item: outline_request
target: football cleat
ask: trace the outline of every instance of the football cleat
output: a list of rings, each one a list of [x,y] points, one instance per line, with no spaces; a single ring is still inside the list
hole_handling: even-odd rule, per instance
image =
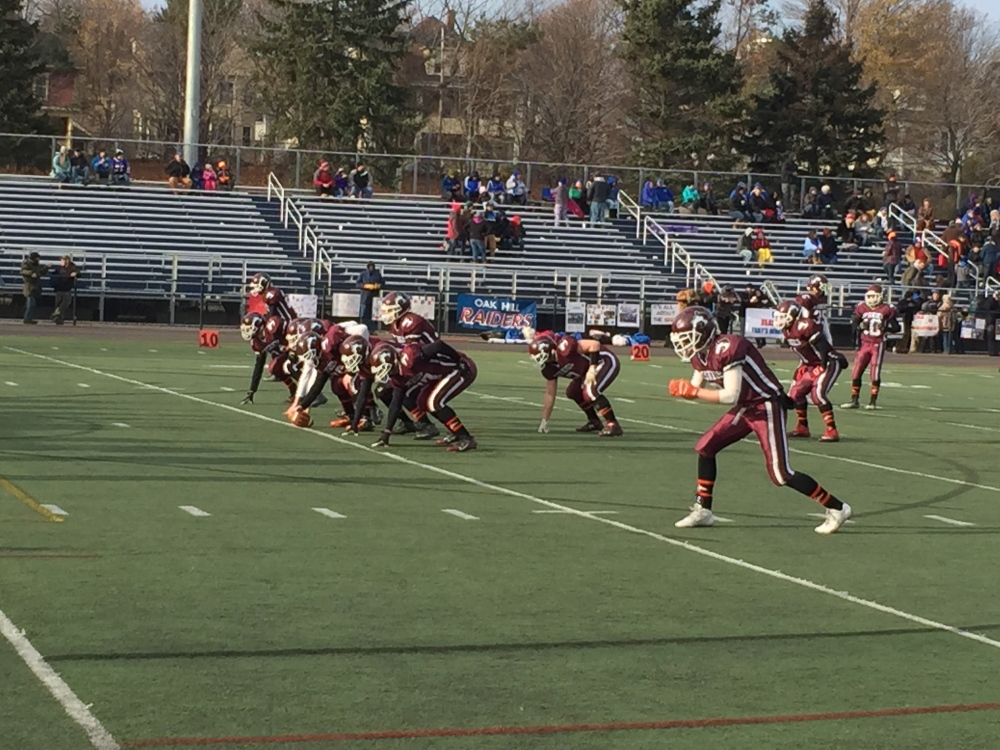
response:
[[[851,517],[852,513],[851,507],[847,503],[843,503],[843,510],[826,509],[826,515],[823,523],[815,528],[816,533],[827,535],[834,533]]]
[[[591,432],[600,431],[603,429],[603,425],[599,422],[588,422],[583,425],[576,428],[576,432]]]
[[[414,432],[414,440],[429,440],[435,438],[440,434],[438,428],[434,425],[430,423],[426,423],[418,426],[418,427]]]
[[[810,438],[810,432],[807,426],[801,425],[797,425],[793,430],[788,433],[788,437],[793,438]]]
[[[393,427],[392,434],[406,434],[415,432],[417,428],[414,422],[410,421],[405,421],[399,420]]]
[[[859,409],[860,407],[859,401],[857,399],[853,399],[849,402],[841,405],[841,409]]]
[[[623,436],[623,431],[619,424],[615,422],[608,422],[606,426],[599,433],[599,437],[614,437]]]
[[[703,527],[712,526],[715,521],[715,517],[711,510],[703,507],[702,505],[696,503],[691,506],[689,514],[675,523],[675,527],[680,528]]]
[[[865,406],[866,411],[867,410],[875,410],[878,408],[875,402],[872,402]]]
[[[839,434],[837,430],[832,428],[828,428],[824,433],[819,439],[820,442],[839,442],[840,440]]]
[[[340,428],[349,426],[351,424],[352,418],[345,413],[330,422],[328,426],[335,428]]]
[[[447,450],[451,452],[463,452],[476,449],[478,445],[475,439],[470,435],[458,438],[453,444],[448,446]]]
[[[459,440],[458,436],[454,434],[449,434],[443,438],[436,440],[434,444],[441,446],[447,446],[451,445],[455,443]]]
[[[368,418],[362,417],[359,423],[358,428],[358,432],[370,432],[374,430],[374,426],[372,422]]]

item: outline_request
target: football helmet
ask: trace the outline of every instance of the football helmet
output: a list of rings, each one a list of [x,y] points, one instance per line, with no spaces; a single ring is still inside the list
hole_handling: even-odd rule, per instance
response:
[[[286,345],[289,351],[294,353],[296,343],[301,335],[307,330],[306,319],[297,318],[291,321],[286,325],[285,334]]]
[[[827,277],[823,274],[814,274],[808,280],[806,286],[806,290],[810,293],[821,298],[823,302],[828,299],[831,290],[831,286]]]
[[[343,364],[348,373],[353,374],[358,372],[362,363],[370,353],[369,341],[360,335],[353,335],[347,337],[341,344],[339,348],[339,353]]]
[[[248,283],[248,290],[251,295],[256,296],[264,294],[271,286],[271,281],[269,275],[262,273],[257,273],[252,276]]]
[[[382,323],[389,326],[411,310],[411,301],[408,295],[398,292],[391,292],[382,299],[379,310],[379,318]]]
[[[317,334],[312,332],[308,332],[298,337],[291,350],[298,360],[304,364],[309,361],[318,366],[320,359],[323,339]]]
[[[701,306],[694,305],[686,308],[679,313],[673,322],[670,335],[671,342],[677,354],[682,361],[688,362],[695,356],[709,347],[719,333],[718,324],[713,314],[707,309]]]
[[[884,294],[881,285],[877,284],[872,284],[867,290],[865,294],[865,302],[868,307],[873,309],[879,306],[883,302]]]
[[[242,338],[247,342],[258,336],[264,329],[266,322],[265,316],[259,313],[252,312],[246,314],[241,321],[240,330]]]
[[[528,351],[531,358],[541,370],[551,362],[555,362],[557,357],[557,341],[552,337],[547,335],[543,335],[532,340],[528,347]]]
[[[799,318],[802,312],[802,307],[793,300],[784,300],[779,304],[775,310],[775,323],[776,327],[783,331],[787,331]]]
[[[375,382],[382,383],[388,381],[394,371],[398,369],[399,361],[398,363],[399,355],[398,351],[387,343],[382,343],[373,348],[369,356],[369,363]]]

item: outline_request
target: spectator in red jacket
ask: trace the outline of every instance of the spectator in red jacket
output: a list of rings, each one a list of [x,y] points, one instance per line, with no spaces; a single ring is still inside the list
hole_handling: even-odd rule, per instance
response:
[[[330,170],[329,162],[322,160],[319,165],[313,176],[313,184],[317,194],[322,197],[329,197],[334,195],[334,178]]]
[[[463,253],[462,227],[461,210],[461,205],[457,203],[452,203],[447,222],[446,235],[446,254],[449,256],[461,256]]]

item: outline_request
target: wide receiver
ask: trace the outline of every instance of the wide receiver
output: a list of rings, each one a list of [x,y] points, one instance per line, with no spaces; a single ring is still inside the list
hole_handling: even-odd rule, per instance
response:
[[[538,366],[546,382],[539,433],[547,433],[556,398],[558,378],[565,377],[570,381],[565,392],[566,396],[577,404],[587,417],[587,423],[575,429],[579,432],[597,432],[602,437],[617,437],[624,435],[605,392],[620,372],[620,363],[616,355],[595,339],[578,340],[571,336],[556,336],[548,332],[532,336],[528,349],[529,355]]]
[[[789,465],[785,423],[786,407],[789,401],[778,380],[757,350],[742,335],[720,335],[715,317],[705,307],[693,306],[680,311],[672,326],[671,341],[678,356],[693,366],[694,372],[691,381],[680,379],[669,381],[669,393],[673,396],[729,405],[731,409],[697,441],[695,449],[699,456],[696,501],[688,515],[674,524],[680,528],[714,525],[715,519],[712,510],[714,486],[717,473],[716,457],[719,452],[753,433],[757,436],[765,457],[765,465],[771,481],[778,486],[786,485],[819,503],[827,510],[824,522],[814,530],[821,534],[833,534],[851,517],[851,508],[823,488],[810,475],[793,471]]]
[[[277,316],[287,323],[298,317],[294,309],[288,304],[285,294],[278,288],[272,285],[270,277],[263,273],[257,273],[248,281],[248,289],[251,296],[261,296],[266,307],[268,317]]]
[[[830,391],[847,363],[846,358],[832,347],[818,322],[813,318],[803,317],[801,308],[795,301],[785,300],[779,304],[775,312],[775,324],[781,331],[790,348],[798,354],[802,364],[795,372],[789,395],[793,402],[797,418],[797,426],[788,436],[795,438],[810,438],[807,411],[807,395],[819,410],[826,426],[824,434],[818,439],[822,442],[836,442],[840,440],[833,413],[833,405],[829,397]]]
[[[868,288],[865,295],[865,301],[857,305],[852,316],[852,327],[860,332],[860,345],[855,358],[852,371],[852,389],[850,402],[843,404],[842,408],[859,409],[859,399],[864,371],[870,366],[869,375],[871,382],[869,403],[865,409],[876,410],[881,382],[881,370],[886,348],[885,336],[900,330],[895,307],[884,302],[883,291],[881,285],[875,284]]]

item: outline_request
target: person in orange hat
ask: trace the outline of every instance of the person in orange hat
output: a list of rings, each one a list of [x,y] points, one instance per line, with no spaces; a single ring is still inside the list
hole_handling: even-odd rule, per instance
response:
[[[235,179],[229,168],[228,164],[224,159],[220,159],[217,164],[215,169],[217,178],[218,189],[230,191],[234,188],[235,183]]]
[[[894,284],[898,267],[902,258],[902,246],[898,239],[897,231],[890,231],[887,235],[887,241],[882,256],[885,282],[890,285]]]

